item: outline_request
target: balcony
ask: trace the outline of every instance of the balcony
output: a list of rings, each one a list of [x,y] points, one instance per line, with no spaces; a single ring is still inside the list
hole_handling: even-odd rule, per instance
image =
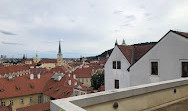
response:
[[[182,101],[185,101],[184,104],[187,103],[188,97],[188,78],[182,78],[180,79],[172,80],[155,83],[147,84],[131,87],[113,90],[96,93],[85,95],[56,100],[51,101],[50,108],[51,111],[104,111],[102,110],[110,111],[114,111],[118,109],[118,111],[128,111],[149,110],[155,110],[160,111],[161,108],[169,107],[174,104],[177,104]]]

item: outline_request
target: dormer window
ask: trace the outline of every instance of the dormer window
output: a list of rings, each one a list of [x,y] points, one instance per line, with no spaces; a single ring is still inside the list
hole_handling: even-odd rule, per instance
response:
[[[34,86],[32,85],[29,86],[32,88],[34,88]]]
[[[20,88],[16,86],[16,89],[19,90],[20,90]]]
[[[0,92],[3,92],[4,90],[5,89],[0,89]]]
[[[56,90],[54,91],[57,92],[60,90],[58,89]]]
[[[77,82],[75,82],[74,85],[77,85]]]

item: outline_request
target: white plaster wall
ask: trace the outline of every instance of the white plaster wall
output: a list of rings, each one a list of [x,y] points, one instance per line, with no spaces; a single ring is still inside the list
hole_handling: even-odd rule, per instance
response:
[[[154,82],[162,81],[166,80],[175,79],[181,78],[181,62],[184,61],[188,61],[188,39],[187,39],[176,34],[172,32],[171,32],[167,34],[165,38],[164,38],[155,46],[147,53],[136,63],[130,68],[130,72],[131,78],[130,76],[131,86],[149,83]],[[154,60],[158,61],[158,66],[159,68],[158,73],[159,75],[157,76],[151,75],[151,61],[156,61]]]
[[[117,46],[116,45],[112,53],[107,61],[105,65],[105,90],[111,90],[116,88],[114,88],[115,86],[114,81],[115,79],[119,80],[119,88],[129,87],[128,86],[130,85],[129,72],[128,73],[127,69],[130,65],[130,64],[127,60],[123,54]],[[121,61],[121,69],[113,69],[112,64],[113,61]]]

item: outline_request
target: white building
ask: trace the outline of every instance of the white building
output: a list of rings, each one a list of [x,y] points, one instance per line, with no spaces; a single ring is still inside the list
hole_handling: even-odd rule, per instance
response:
[[[125,45],[116,45],[113,51],[105,65],[105,90],[109,90],[117,88],[122,88],[126,87],[155,82],[163,81],[165,80],[176,79],[188,76],[188,33],[175,31],[170,30],[165,36],[156,43],[152,43],[140,44],[129,46]]]

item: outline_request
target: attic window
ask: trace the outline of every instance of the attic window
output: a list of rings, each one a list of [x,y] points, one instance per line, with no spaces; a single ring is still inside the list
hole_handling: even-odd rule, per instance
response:
[[[16,86],[16,89],[19,90],[20,90],[20,88]]]
[[[51,90],[53,88],[51,87],[48,89]]]
[[[5,89],[0,89],[0,92],[3,92],[4,90]]]
[[[71,92],[67,92],[67,96],[69,93]]]
[[[60,90],[58,89],[56,90],[54,91],[57,92]]]
[[[32,85],[29,86],[32,88],[34,88],[34,86]]]

